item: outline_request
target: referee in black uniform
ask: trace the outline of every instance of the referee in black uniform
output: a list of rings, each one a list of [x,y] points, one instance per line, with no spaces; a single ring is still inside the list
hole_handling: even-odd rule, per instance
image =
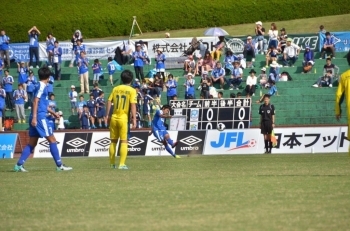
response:
[[[260,117],[260,124],[261,132],[264,136],[265,146],[265,153],[271,153],[272,145],[271,138],[271,134],[275,125],[275,110],[274,105],[270,105],[270,95],[267,94],[263,96],[264,104],[260,105],[259,111]]]

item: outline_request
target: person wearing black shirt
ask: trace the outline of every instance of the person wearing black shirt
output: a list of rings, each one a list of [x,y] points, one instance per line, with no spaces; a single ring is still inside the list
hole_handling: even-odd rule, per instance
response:
[[[260,117],[260,124],[261,132],[264,136],[265,146],[265,153],[271,153],[272,145],[271,138],[271,134],[275,125],[275,110],[274,105],[270,104],[270,95],[265,95],[263,99],[264,100],[264,104],[260,105],[259,111]]]
[[[209,79],[205,77],[202,79],[201,88],[201,95],[203,95],[205,99],[208,99],[209,97],[209,91],[210,83],[210,79]]]

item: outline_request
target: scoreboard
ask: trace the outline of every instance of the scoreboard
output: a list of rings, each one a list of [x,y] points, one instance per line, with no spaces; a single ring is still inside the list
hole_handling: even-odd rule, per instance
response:
[[[234,99],[205,99],[173,100],[170,101],[171,111],[170,113],[175,117],[184,117],[186,125],[186,130],[201,130],[216,129],[219,122],[225,124],[226,129],[244,129],[250,127],[250,122],[252,98],[236,98]]]

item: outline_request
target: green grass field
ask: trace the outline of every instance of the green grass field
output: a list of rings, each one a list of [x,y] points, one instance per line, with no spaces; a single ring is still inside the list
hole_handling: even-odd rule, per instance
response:
[[[0,230],[46,230],[146,230],[280,230],[350,230],[350,158],[344,154],[331,154],[327,155],[315,154],[312,155],[257,155],[235,156],[203,156],[175,159],[168,157],[141,157],[128,159],[128,164],[131,169],[127,171],[108,169],[108,158],[77,158],[65,159],[66,164],[75,167],[72,172],[56,172],[52,159],[30,159],[25,166],[30,173],[15,173],[11,171],[16,160],[0,160]]]

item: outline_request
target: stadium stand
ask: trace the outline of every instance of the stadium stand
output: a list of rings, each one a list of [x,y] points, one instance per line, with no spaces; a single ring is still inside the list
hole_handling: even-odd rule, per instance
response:
[[[325,125],[335,124],[334,106],[335,94],[337,84],[335,83],[332,88],[327,87],[319,88],[313,88],[312,86],[317,78],[323,74],[323,66],[326,60],[317,60],[311,73],[307,74],[301,74],[302,58],[299,58],[295,66],[287,68],[282,67],[279,72],[287,71],[292,77],[293,81],[283,82],[277,82],[279,96],[273,96],[271,100],[276,109],[276,122],[277,126]],[[80,92],[78,77],[76,68],[69,68],[69,61],[62,63],[62,80],[54,82],[54,91],[58,109],[63,112],[64,118],[70,122],[68,128],[79,128],[79,121],[77,116],[71,115],[68,93],[71,85],[77,86],[76,92]],[[178,86],[177,90],[179,99],[184,98],[185,92],[183,85],[185,81],[183,69],[173,69],[166,72],[172,73],[178,81]],[[345,57],[346,53],[337,53],[337,58],[331,61],[340,68],[340,74],[349,68]],[[100,88],[106,92],[106,99],[113,88],[109,83],[107,73],[104,79],[100,81]],[[252,106],[252,126],[258,126],[259,121],[258,108],[259,104],[255,103]],[[242,89],[233,91],[227,90],[223,91],[224,97],[229,98],[231,92],[242,92],[245,86],[245,81],[250,69],[245,69],[243,78]],[[257,55],[254,69],[259,73],[265,62],[265,55]],[[16,64],[11,64],[10,73],[14,78],[16,87],[17,81]],[[264,94],[269,91],[265,89],[257,89],[256,93],[253,97],[254,102],[260,98],[260,94]],[[14,130],[24,130],[28,129],[28,124],[23,124],[15,123]],[[166,104],[166,92],[162,91],[161,103]],[[15,117],[15,111],[6,111],[6,117],[12,116]],[[92,89],[92,79],[93,75],[90,67],[89,73],[90,81],[90,89]],[[196,89],[200,81],[200,77],[196,76]],[[128,65],[123,68],[133,70],[133,66]],[[200,98],[200,91],[196,90],[196,98]],[[119,78],[120,71],[114,74],[115,78]],[[26,110],[27,122],[29,116],[30,110]],[[102,61],[102,66],[106,68],[106,61]],[[346,124],[346,119],[342,118],[341,123]],[[319,53],[315,53],[316,58],[319,58]],[[85,99],[88,100],[88,94],[85,94]],[[145,69],[147,70],[152,69],[153,66]],[[36,76],[37,69],[33,69]]]

